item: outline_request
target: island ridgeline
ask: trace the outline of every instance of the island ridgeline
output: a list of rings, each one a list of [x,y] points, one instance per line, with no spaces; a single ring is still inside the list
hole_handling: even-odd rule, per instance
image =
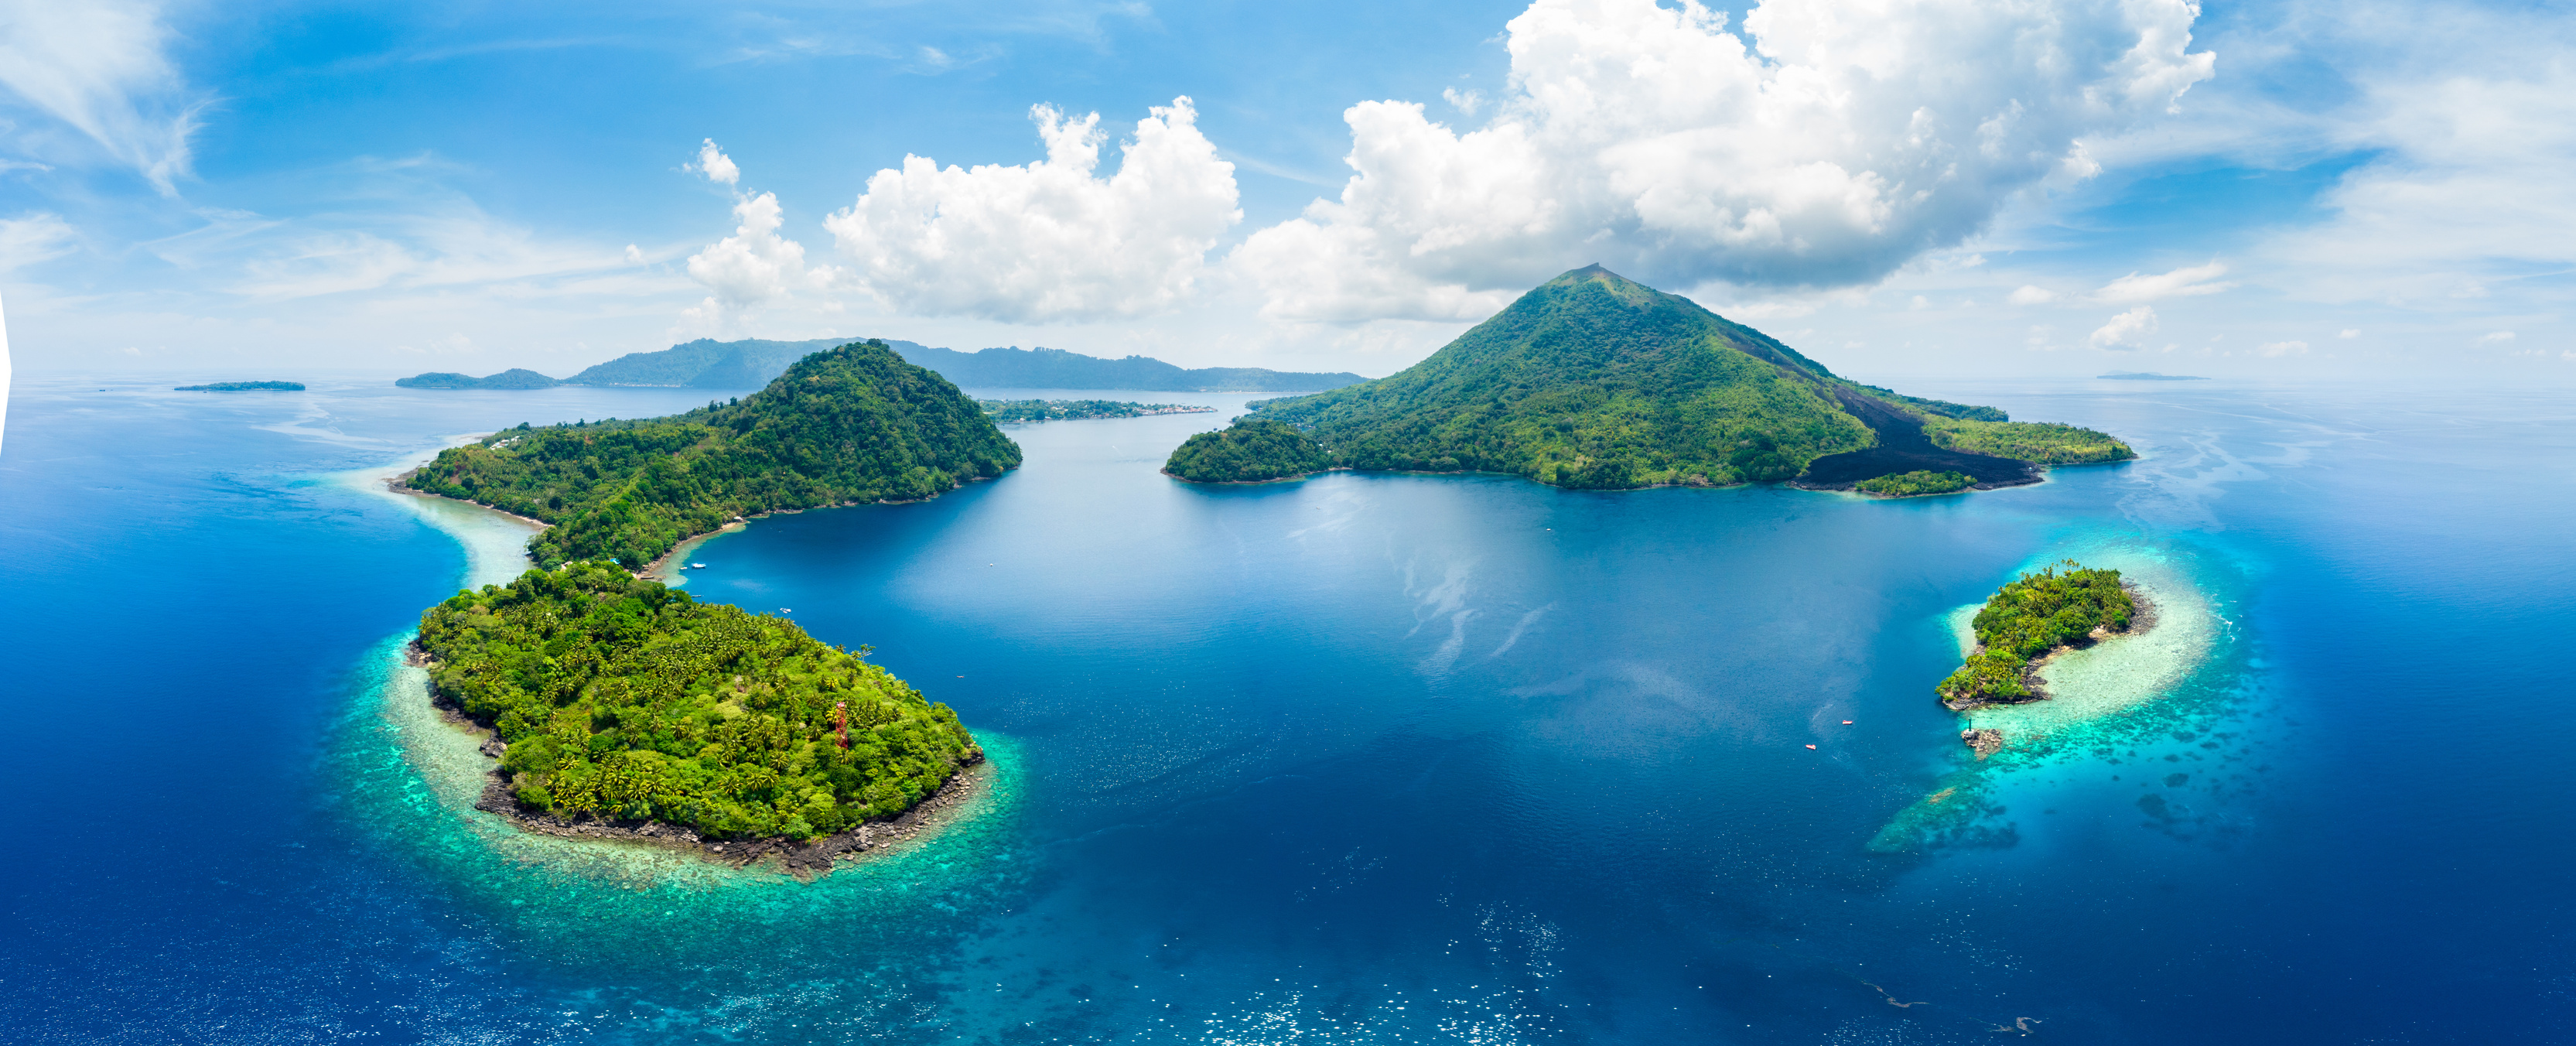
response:
[[[1982,488],[2037,481],[2036,464],[2070,464],[2133,457],[2124,443],[2092,430],[2015,423],[2002,410],[1915,397],[1845,379],[1762,332],[1731,322],[1693,303],[1592,266],[1550,280],[1414,366],[1389,377],[1306,396],[1257,402],[1236,427],[1276,421],[1304,432],[1318,449],[1263,433],[1216,443],[1196,438],[1176,451],[1165,470],[1178,478],[1301,474],[1321,467],[1434,472],[1496,471],[1568,488],[1621,489],[1665,485],[1713,486],[1798,480],[1801,485],[1846,489],[1863,480],[1918,471],[1958,471]],[[1222,446],[1222,469],[1201,463]],[[2040,457],[2006,457],[1998,452],[2024,451]]]
[[[480,503],[552,524],[529,541],[531,556],[543,567],[602,557],[638,571],[683,541],[746,515],[863,502],[920,500],[1020,465],[1021,451],[974,402],[937,375],[901,360],[881,342],[845,345],[804,357],[759,393],[666,418],[517,427],[442,453],[402,481],[413,490]]]

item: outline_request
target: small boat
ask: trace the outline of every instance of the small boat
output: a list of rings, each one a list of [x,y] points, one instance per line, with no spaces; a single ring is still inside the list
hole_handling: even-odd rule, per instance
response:
[[[783,607],[779,609],[779,613],[785,614],[788,613],[792,613],[792,610]]]
[[[1854,721],[1848,720],[1841,721],[1843,725],[1853,725]]]
[[[704,569],[706,565],[702,563],[691,563],[687,565],[689,569]]]
[[[1813,744],[1807,744],[1805,747],[1810,750],[1814,750],[1817,749],[1817,745]]]

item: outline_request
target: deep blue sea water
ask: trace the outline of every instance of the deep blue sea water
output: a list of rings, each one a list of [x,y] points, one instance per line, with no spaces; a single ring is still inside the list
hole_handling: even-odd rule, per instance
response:
[[[2574,1038],[2576,699],[2576,413],[2565,390],[1911,382],[1906,389],[2115,431],[2146,456],[2015,490],[1891,503],[1767,488],[1580,494],[1497,477],[1352,475],[1220,490],[1171,483],[1155,467],[1206,415],[1013,427],[1026,467],[930,502],[776,516],[697,548],[688,586],[857,646],[959,712],[995,756],[978,814],[914,850],[815,882],[530,840],[460,807],[442,770],[459,737],[418,714],[418,683],[393,657],[418,612],[467,576],[459,539],[355,477],[509,423],[668,413],[704,400],[691,390],[413,391],[326,381],[307,394],[185,395],[156,382],[20,378],[0,453],[0,783],[11,855],[0,866],[0,1039],[12,1042],[456,1042],[1958,1043],[2021,1035],[2084,1043],[2567,1041]],[[2068,555],[2119,563],[2164,587],[2196,638],[2168,678],[2104,662],[2146,699],[2052,729],[1978,765],[1928,690],[1958,657],[1947,617],[2013,575]],[[1137,392],[1122,397],[1237,407],[1249,397]]]

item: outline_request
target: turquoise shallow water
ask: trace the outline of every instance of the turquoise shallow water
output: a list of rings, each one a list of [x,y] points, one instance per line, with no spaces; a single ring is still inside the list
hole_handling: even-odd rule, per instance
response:
[[[790,613],[827,641],[874,644],[879,661],[958,709],[995,757],[975,814],[903,853],[808,884],[659,853],[530,838],[470,810],[470,740],[426,715],[397,653],[418,610],[470,577],[508,571],[511,534],[482,514],[368,491],[361,478],[468,432],[527,421],[665,413],[698,398],[679,389],[437,394],[321,382],[307,395],[217,398],[68,380],[20,383],[0,464],[0,659],[18,752],[0,765],[11,795],[0,1018],[12,1041],[282,1041],[1967,1042],[2023,1031],[2093,1042],[2552,1039],[2566,1028],[2564,685],[2547,651],[2576,619],[2576,559],[2563,540],[2576,456],[2564,395],[2031,384],[1921,390],[2115,430],[2148,456],[2028,488],[1894,503],[1772,489],[1567,493],[1502,478],[1353,475],[1221,490],[1172,484],[1153,469],[1207,415],[1018,427],[1028,466],[932,502],[779,516],[704,543],[686,583],[702,597]],[[2018,571],[2068,555],[2122,565],[2169,598],[2159,632],[2059,661],[2060,703],[1979,714],[2015,745],[1977,764],[1928,690],[1957,660],[1954,613]]]

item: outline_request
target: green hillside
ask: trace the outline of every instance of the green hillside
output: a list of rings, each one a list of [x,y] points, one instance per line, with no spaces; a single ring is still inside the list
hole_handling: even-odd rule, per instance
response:
[[[481,503],[553,524],[530,541],[531,555],[547,568],[580,559],[608,558],[638,569],[689,537],[713,531],[737,515],[861,502],[926,499],[973,479],[994,477],[1021,463],[1019,447],[996,428],[979,405],[934,373],[904,362],[881,342],[847,345],[806,356],[758,394],[667,418],[517,428],[444,452],[405,480],[412,489]]]
[[[1171,475],[1198,482],[1261,482],[1306,474],[1333,467],[1333,458],[1313,437],[1284,422],[1263,418],[1246,418],[1224,430],[1195,434],[1171,455],[1164,470]]]
[[[590,561],[552,571],[530,570],[510,584],[460,593],[423,613],[418,643],[431,658],[435,694],[508,742],[501,766],[522,809],[684,825],[716,838],[783,835],[803,839],[898,814],[930,794],[983,754],[952,712],[860,657],[817,641],[784,619],[694,602],[687,593]]]
[[[2091,430],[2011,423],[2003,411],[1913,397],[1848,381],[1759,331],[1728,321],[1682,297],[1661,293],[1592,265],[1551,280],[1411,368],[1395,375],[1313,395],[1260,402],[1236,427],[1267,421],[1291,425],[1307,434],[1327,465],[1374,470],[1505,472],[1564,487],[1610,489],[1669,484],[1715,485],[1797,479],[1820,459],[1837,455],[1812,485],[1843,489],[1879,475],[1954,469],[1984,487],[2036,481],[2032,460],[2093,461],[2133,457],[2124,444]],[[1193,441],[1174,453],[1165,471],[1185,480],[1212,481],[1309,473],[1318,454],[1300,442],[1247,433],[1244,438]],[[2052,459],[1998,457],[1989,447],[2005,452],[2046,449]]]

